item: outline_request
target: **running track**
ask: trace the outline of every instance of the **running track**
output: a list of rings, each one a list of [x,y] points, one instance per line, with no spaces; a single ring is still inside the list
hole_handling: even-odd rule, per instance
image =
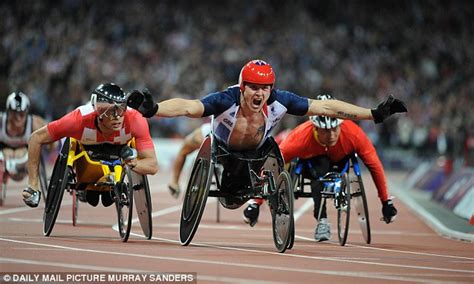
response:
[[[221,208],[221,223],[216,222],[216,199],[210,197],[198,230],[190,246],[182,247],[179,243],[179,224],[181,201],[173,198],[167,193],[166,184],[170,177],[170,172],[162,172],[150,179],[153,202],[154,230],[152,240],[143,239],[138,222],[132,229],[132,235],[127,243],[122,243],[114,226],[116,215],[114,207],[105,208],[100,205],[95,208],[81,202],[79,212],[79,224],[74,228],[71,223],[71,197],[65,193],[59,216],[50,238],[42,235],[43,205],[36,209],[26,208],[20,198],[20,190],[26,183],[10,183],[6,203],[0,210],[0,272],[196,272],[200,283],[379,283],[388,281],[392,283],[474,283],[474,244],[442,238],[429,228],[397,198],[396,205],[400,211],[396,223],[388,225],[380,221],[380,205],[370,176],[366,173],[364,178],[369,201],[372,232],[372,245],[365,244],[357,224],[352,223],[346,247],[340,247],[334,234],[333,241],[318,243],[313,240],[313,235],[315,223],[312,216],[312,203],[310,199],[300,199],[295,202],[296,236],[294,248],[283,254],[277,253],[272,240],[271,220],[268,208],[261,210],[260,222],[253,228],[243,223],[241,217],[242,210],[229,210]],[[400,187],[403,176],[390,174],[391,181]],[[333,234],[336,228],[333,207],[328,207],[332,223]]]

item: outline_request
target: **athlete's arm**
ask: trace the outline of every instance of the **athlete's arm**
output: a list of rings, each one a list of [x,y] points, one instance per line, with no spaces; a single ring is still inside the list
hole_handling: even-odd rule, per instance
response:
[[[40,161],[41,149],[41,145],[44,144],[50,143],[54,141],[50,135],[46,125],[33,132],[29,140],[28,147],[28,162],[27,166],[28,170],[28,186],[35,190],[38,190],[38,170]]]
[[[158,169],[158,165],[156,155],[154,148],[146,148],[148,149],[139,150],[138,153],[138,159],[135,160],[133,166],[133,171],[134,171],[139,174],[144,175],[153,175],[157,173]]]
[[[179,184],[180,176],[186,160],[187,155],[188,155],[199,148],[203,140],[201,127],[195,129],[192,133],[187,135],[182,146],[177,155],[173,165],[173,183]]]
[[[138,154],[137,159],[126,161],[128,165],[133,167],[133,171],[143,175],[154,175],[158,170],[158,164],[157,160],[154,146],[149,130],[149,126],[147,120],[137,112],[132,109],[129,113],[127,110],[128,116],[126,122],[134,121],[131,125],[131,134],[135,139],[135,143]]]
[[[46,124],[45,120],[41,117],[37,115],[33,115],[32,118],[32,130],[33,132],[37,130],[46,125]],[[49,144],[47,144],[47,150],[50,152],[56,148],[57,144],[58,143],[53,142]]]
[[[305,114],[309,116],[314,115],[322,115],[330,117],[334,117],[343,119],[360,120],[373,120],[371,109],[363,108],[352,104],[337,100],[315,100],[309,99],[309,107],[308,112]]]
[[[203,103],[199,100],[191,100],[179,98],[175,98],[167,100],[158,103],[158,112],[154,115],[161,117],[168,117],[185,116],[195,118],[202,117],[204,111],[204,107]]]

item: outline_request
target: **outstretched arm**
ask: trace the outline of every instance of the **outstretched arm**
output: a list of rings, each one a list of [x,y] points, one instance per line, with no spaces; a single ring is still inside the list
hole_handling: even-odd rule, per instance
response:
[[[146,88],[141,91],[135,90],[128,94],[127,105],[132,108],[136,109],[145,117],[149,118],[154,116],[169,117],[183,116],[194,117],[202,117],[204,110],[204,105],[198,100],[191,100],[179,98],[175,98],[163,101],[159,103],[155,103],[151,94]]]
[[[184,116],[196,118],[202,117],[204,110],[204,106],[200,100],[192,100],[177,98],[167,100],[163,101],[157,104],[158,106],[158,110],[155,115],[163,117],[169,117]]]
[[[395,113],[407,112],[407,108],[404,102],[390,95],[385,101],[381,103],[374,109],[370,109],[364,108],[341,101],[335,100],[310,100],[309,103],[310,104],[307,115],[321,115],[343,119],[360,120],[373,120],[377,123],[383,122],[386,118]]]
[[[342,119],[361,120],[373,120],[371,109],[363,108],[352,104],[337,100],[314,100],[310,99],[310,103],[309,108],[307,114],[308,116],[315,115],[322,115],[330,117],[334,117]]]

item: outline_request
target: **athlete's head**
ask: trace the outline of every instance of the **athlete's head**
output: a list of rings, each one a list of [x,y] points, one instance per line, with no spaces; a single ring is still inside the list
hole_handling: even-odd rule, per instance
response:
[[[22,127],[24,125],[30,106],[30,101],[26,95],[20,91],[16,91],[11,93],[8,97],[6,101],[6,108],[8,119],[8,121],[18,127]]]
[[[30,106],[30,102],[28,98],[23,92],[19,91],[15,91],[10,94],[7,99],[6,103],[6,107],[7,111],[10,110],[16,112],[26,112],[28,111]]]
[[[262,85],[270,85],[272,89],[275,82],[275,75],[273,71],[272,66],[266,62],[262,60],[252,60],[242,67],[239,77],[239,84],[243,93],[244,89],[244,85],[247,83],[250,83]]]
[[[239,83],[245,105],[249,107],[250,110],[256,112],[260,111],[264,104],[267,100],[275,83],[275,74],[272,69],[271,65],[262,60],[253,60],[245,64],[240,73],[239,78]]]
[[[340,129],[339,125],[343,122],[343,120],[326,116],[319,115],[309,116],[309,120],[313,123],[318,134],[318,138],[321,143],[327,146],[334,146],[337,142],[340,133]],[[324,94],[326,95],[318,95],[316,99],[319,100],[331,100],[335,98],[330,95]]]
[[[122,127],[123,119],[124,115],[127,109],[126,100],[126,96],[122,89],[117,85],[113,83],[105,83],[107,84],[102,84],[95,88],[91,95],[91,103],[94,109],[98,114],[99,120],[108,128],[113,128],[113,130],[118,130]]]

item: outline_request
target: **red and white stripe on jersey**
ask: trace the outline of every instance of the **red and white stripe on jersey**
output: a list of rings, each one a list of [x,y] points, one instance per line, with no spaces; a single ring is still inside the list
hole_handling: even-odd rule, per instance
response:
[[[123,145],[133,138],[135,138],[137,150],[149,149],[154,147],[149,131],[149,127],[146,119],[136,110],[128,108],[124,116],[124,122],[120,130],[115,132],[110,136],[106,137],[96,128],[96,122],[97,114],[90,103],[77,108],[59,119],[47,124],[48,131],[53,140],[58,140],[64,137],[72,137],[87,145],[92,145],[106,143]]]

